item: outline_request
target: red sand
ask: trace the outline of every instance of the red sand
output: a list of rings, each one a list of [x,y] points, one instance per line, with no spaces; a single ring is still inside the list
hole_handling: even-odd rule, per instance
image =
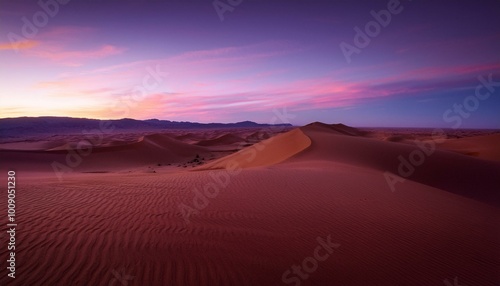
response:
[[[296,285],[282,282],[282,273],[312,256],[318,244],[317,238],[331,236],[331,242],[341,244],[299,285],[447,285],[442,281],[457,278],[460,285],[497,285],[500,280],[500,212],[499,208],[500,166],[497,159],[498,149],[491,141],[499,136],[449,139],[424,161],[405,182],[397,184],[395,193],[391,191],[384,176],[385,172],[397,173],[399,155],[406,157],[418,147],[410,141],[401,143],[379,140],[347,126],[316,123],[268,139],[230,155],[213,150],[238,143],[231,139],[255,137],[255,130],[235,131],[210,131],[205,133],[161,134],[109,138],[93,150],[71,174],[66,174],[61,182],[54,176],[50,163],[56,160],[64,162],[66,151],[50,151],[55,145],[44,142],[38,146],[19,143],[8,145],[6,149],[19,146],[33,151],[0,151],[2,174],[12,167],[17,173],[17,219],[16,280],[8,278],[5,266],[1,270],[0,285]],[[192,214],[187,225],[179,207],[182,203],[196,209],[194,188],[202,191],[207,184],[219,182],[215,178],[230,178],[218,187],[219,193],[202,201],[203,207]],[[242,168],[237,175],[230,175],[223,168],[230,163]],[[457,152],[461,143],[473,152],[466,156]],[[3,242],[0,254],[4,266],[8,253]],[[7,214],[5,194],[1,199],[1,214]],[[0,226],[5,243],[6,220]],[[6,186],[6,174],[0,180]],[[201,140],[212,143],[197,145]]]

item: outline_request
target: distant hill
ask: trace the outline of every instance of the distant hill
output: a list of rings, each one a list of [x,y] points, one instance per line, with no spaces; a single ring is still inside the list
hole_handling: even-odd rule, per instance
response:
[[[0,133],[1,139],[31,136],[57,134],[81,134],[83,130],[90,131],[95,129],[100,130],[100,126],[104,126],[105,130],[114,130],[111,132],[142,131],[149,131],[175,129],[198,129],[221,128],[250,128],[252,127],[261,128],[273,126],[280,127],[291,127],[291,124],[277,124],[273,125],[267,124],[259,124],[254,122],[248,121],[233,123],[212,123],[180,122],[154,119],[144,120],[126,119],[110,120],[102,120],[82,118],[60,117],[19,117],[17,118],[6,118],[0,119]]]

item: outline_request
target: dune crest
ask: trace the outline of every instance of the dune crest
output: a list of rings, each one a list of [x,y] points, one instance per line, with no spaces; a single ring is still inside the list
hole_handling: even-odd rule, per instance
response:
[[[311,124],[300,129],[314,142],[310,148],[293,157],[289,162],[302,162],[323,161],[336,162],[364,168],[383,173],[388,172],[398,175],[402,160],[408,161],[412,153],[421,151],[420,147],[415,144],[406,144],[376,140],[369,138],[357,136],[344,136],[335,129],[325,124]],[[406,179],[437,188],[494,205],[500,205],[500,195],[497,191],[500,184],[500,180],[497,175],[500,171],[500,166],[497,162],[481,160],[468,156],[441,150],[435,145],[435,150],[429,155],[424,155],[424,162],[419,166],[414,166],[414,171]]]
[[[362,168],[372,172],[378,172],[383,178],[383,174],[389,172],[400,176],[401,157],[407,159],[416,151],[421,151],[417,145],[383,141],[365,137],[366,132],[341,124],[328,124],[316,122],[271,138],[193,170],[208,170],[228,168],[233,163],[242,168],[249,168],[292,163],[310,166],[314,166],[319,162],[348,165]],[[500,171],[500,165],[496,162],[479,160],[475,158],[445,151],[436,146],[431,155],[425,156],[423,165],[415,167],[414,173],[404,179],[437,188],[494,205],[500,205],[500,195],[495,191],[500,181],[494,174]]]
[[[275,136],[248,147],[237,152],[195,169],[196,170],[223,169],[229,164],[238,164],[239,167],[244,168],[248,168],[273,165],[281,162],[308,148],[311,144],[310,138],[303,133],[300,129],[294,129],[294,130],[281,134]]]
[[[366,135],[367,132],[359,130],[359,129],[342,124],[327,124],[320,122],[315,122],[307,125],[301,128],[306,128],[309,130],[325,131],[332,132],[337,134],[353,136],[362,136]]]

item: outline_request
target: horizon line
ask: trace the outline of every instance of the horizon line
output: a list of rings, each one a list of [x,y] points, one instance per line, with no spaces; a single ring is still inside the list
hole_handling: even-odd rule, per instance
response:
[[[235,122],[209,122],[187,121],[177,121],[166,119],[151,118],[147,119],[138,119],[125,117],[125,118],[106,119],[98,118],[80,117],[62,116],[58,116],[45,115],[41,116],[31,116],[9,117],[0,117],[0,120],[9,119],[34,118],[58,118],[90,120],[107,121],[133,120],[138,121],[149,121],[153,120],[175,122],[179,123],[210,124],[234,124],[248,122],[263,125],[289,125],[292,127],[300,127],[315,123],[321,123],[330,125],[339,124],[357,128],[380,128],[409,129],[430,129],[453,130],[483,130],[500,131],[500,128],[475,127],[459,128],[446,127],[432,126],[370,126],[354,125],[346,124],[341,122],[333,123],[328,123],[321,121],[313,121],[309,123],[305,124],[301,124],[297,125],[290,122],[288,123],[279,123],[275,124],[267,123],[261,123],[250,120],[239,121]]]

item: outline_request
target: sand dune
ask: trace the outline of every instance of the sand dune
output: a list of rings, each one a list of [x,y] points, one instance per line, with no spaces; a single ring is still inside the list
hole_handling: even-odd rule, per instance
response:
[[[342,124],[327,124],[320,122],[316,122],[309,124],[302,128],[306,128],[309,130],[321,130],[325,131],[325,130],[331,133],[333,133],[354,136],[363,136],[367,134],[367,132]]]
[[[398,175],[401,163],[399,156],[409,160],[410,154],[416,150],[420,150],[419,146],[398,143],[378,141],[369,138],[348,136],[339,136],[335,129],[331,132],[323,125],[314,124],[301,128],[305,134],[313,140],[311,147],[296,156],[293,160],[300,161],[307,161],[330,160],[356,166],[362,166],[384,172],[388,171]],[[500,185],[500,178],[496,174],[500,174],[500,164],[481,160],[445,151],[436,150],[429,156],[425,156],[424,163],[420,166],[415,166],[415,172],[406,179],[435,187],[496,204],[500,204],[500,194],[497,190]]]
[[[38,151],[49,150],[63,146],[67,143],[61,140],[54,140],[52,141],[45,141],[25,142],[27,141],[21,142],[1,143],[0,146],[0,150],[7,150],[30,151]]]
[[[252,148],[248,148],[231,155],[197,168],[197,170],[218,169],[226,168],[228,164],[236,163],[239,167],[247,168],[273,165],[284,161],[291,162],[329,161],[377,170],[381,172],[389,172],[403,177],[399,172],[401,163],[400,156],[409,162],[412,152],[421,150],[417,145],[403,144],[375,140],[363,137],[364,132],[342,125],[329,125],[321,123],[314,123],[261,142]],[[406,179],[459,194],[493,204],[500,205],[500,194],[497,190],[500,185],[500,178],[494,174],[500,174],[500,164],[433,149],[432,155],[427,156],[424,151],[424,163],[420,166],[414,166],[414,172]]]
[[[311,143],[310,139],[299,129],[295,129],[286,133],[282,134],[276,136],[258,143],[250,147],[248,147],[238,152],[197,168],[196,170],[221,169],[226,168],[230,164],[236,164],[238,167],[245,168],[267,166],[279,163],[289,158],[307,148]]]
[[[499,163],[437,149],[392,193],[384,176],[385,171],[398,172],[399,156],[408,157],[419,146],[379,140],[364,132],[347,126],[315,123],[267,139],[232,154],[187,171],[183,168],[157,169],[158,173],[122,172],[146,164],[175,161],[184,162],[197,154],[213,155],[212,147],[199,146],[178,140],[196,137],[209,140],[225,135],[217,131],[178,138],[174,134],[130,135],[108,140],[86,157],[80,167],[61,181],[54,177],[49,164],[55,157],[64,160],[66,151],[0,151],[2,173],[15,165],[19,183],[19,242],[17,248],[18,275],[14,283],[5,275],[0,276],[1,285],[223,285],[295,285],[282,281],[285,271],[314,255],[318,236],[340,245],[303,280],[300,285],[339,285],[346,286],[369,285],[444,285],[443,280],[458,277],[460,285],[496,285],[500,268],[500,210],[498,205]],[[480,143],[471,147],[494,151],[493,145],[483,144],[490,139],[469,137],[468,144]],[[225,169],[229,162],[243,168],[238,175],[229,175]],[[204,189],[210,184],[218,187],[218,193],[206,196]],[[187,222],[181,203],[195,209]],[[238,138],[247,138],[257,131],[236,132]],[[106,170],[107,174],[83,173],[89,170]],[[7,257],[7,248],[1,247],[0,257]],[[1,203],[0,211],[6,213],[6,203]],[[6,224],[1,224],[0,231],[5,234]]]
[[[246,141],[242,138],[238,136],[231,134],[225,134],[221,136],[213,139],[201,140],[194,144],[196,145],[203,146],[212,146],[229,145],[237,143],[245,142]]]
[[[191,144],[199,142],[199,141],[205,139],[199,134],[191,133],[191,132],[186,134],[175,136],[174,137],[175,139]]]
[[[246,137],[245,135],[245,139],[250,142],[260,141],[264,139],[267,139],[271,137],[272,136],[268,133],[260,131],[258,131],[247,135]]]
[[[211,153],[209,150],[201,146],[197,146],[185,143],[164,135],[159,134],[143,136],[134,142],[121,142],[118,144],[106,144],[109,146],[98,146],[81,150],[83,154],[88,152],[88,155],[79,155],[82,162],[73,168],[77,171],[110,171],[125,170],[129,168],[147,165],[153,165],[183,162],[193,158],[197,155],[206,155]],[[40,150],[32,151],[6,150],[0,151],[1,157],[8,162],[12,162],[11,167],[22,170],[29,171],[47,172],[52,171],[52,162],[56,161],[66,165],[68,154],[78,154],[76,144],[65,144],[65,147],[57,150]],[[68,149],[69,145],[73,148]],[[68,150],[74,150],[69,153]]]

